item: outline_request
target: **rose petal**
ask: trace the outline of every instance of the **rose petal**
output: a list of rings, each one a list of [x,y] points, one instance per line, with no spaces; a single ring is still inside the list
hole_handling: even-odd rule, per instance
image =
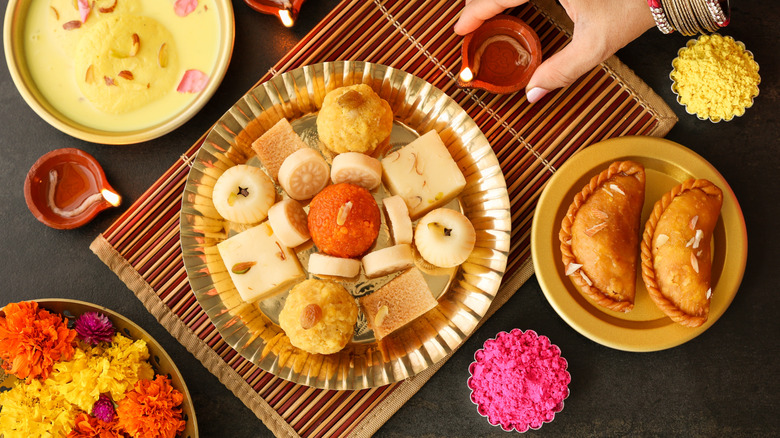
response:
[[[176,0],[174,7],[175,12],[178,16],[183,17],[187,16],[191,13],[197,8],[198,4],[198,0]]]
[[[196,93],[202,91],[207,85],[209,78],[204,72],[196,69],[190,69],[185,72],[176,90],[181,93]]]
[[[90,0],[78,0],[78,9],[80,14],[81,22],[85,23],[91,11],[91,5],[89,1]]]

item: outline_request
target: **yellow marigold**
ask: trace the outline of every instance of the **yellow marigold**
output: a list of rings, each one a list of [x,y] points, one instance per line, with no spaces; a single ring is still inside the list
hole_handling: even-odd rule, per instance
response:
[[[102,393],[109,393],[115,402],[120,401],[138,380],[154,378],[154,372],[148,361],[149,355],[146,343],[142,340],[133,341],[120,334],[116,334],[111,345],[107,347],[102,346],[78,348],[71,361],[58,363],[46,383],[66,399],[88,413]]]
[[[724,37],[718,34],[700,36],[694,43],[680,50],[678,56],[673,62],[674,69],[671,74],[680,103],[685,104],[689,112],[695,113],[704,118],[709,118],[714,121],[729,120],[744,113],[746,108],[752,105],[752,100],[758,93],[758,86],[760,79],[758,72],[759,67],[749,52],[731,37]]]
[[[61,360],[69,360],[74,351],[73,344],[76,332],[69,329],[61,316],[51,313],[44,309],[39,309],[37,302],[20,302],[7,304],[3,309],[6,317],[0,317],[0,364],[5,370],[19,378],[29,381],[38,378],[46,379],[51,369],[53,364]]]
[[[133,437],[140,438],[154,436],[164,438],[174,438],[178,433],[183,431],[186,423],[182,418],[182,410],[183,394],[172,387],[169,380],[166,376],[159,375],[153,380],[145,380],[137,382],[133,390],[127,393],[126,397],[118,403],[117,413],[119,425]]]
[[[32,380],[28,385],[19,380],[11,390],[0,393],[0,430],[5,438],[56,437],[65,437],[70,431],[79,412],[77,408],[67,401],[59,394],[51,390],[37,380]]]

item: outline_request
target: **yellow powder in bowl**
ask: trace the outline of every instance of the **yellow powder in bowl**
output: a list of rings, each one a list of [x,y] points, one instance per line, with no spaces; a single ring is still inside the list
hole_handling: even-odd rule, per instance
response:
[[[689,113],[698,115],[700,119],[709,119],[714,122],[722,120],[729,121],[735,116],[742,116],[747,108],[752,106],[753,98],[758,95],[758,84],[760,83],[759,68],[751,53],[745,50],[744,45],[730,37],[724,37],[718,34],[702,36],[689,42],[687,47],[681,49],[672,64],[674,68],[670,75],[673,82],[672,90],[678,95],[678,102],[686,106]]]

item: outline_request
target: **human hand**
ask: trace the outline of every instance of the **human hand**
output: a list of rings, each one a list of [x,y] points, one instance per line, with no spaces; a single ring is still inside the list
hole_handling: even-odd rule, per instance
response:
[[[574,24],[573,38],[569,44],[546,60],[536,69],[526,88],[526,95],[529,102],[533,103],[539,100],[551,90],[567,86],[656,24],[645,0],[559,0]],[[453,29],[457,34],[464,35],[475,30],[486,20],[502,12],[506,9],[526,3],[529,0],[466,0],[466,5]]]

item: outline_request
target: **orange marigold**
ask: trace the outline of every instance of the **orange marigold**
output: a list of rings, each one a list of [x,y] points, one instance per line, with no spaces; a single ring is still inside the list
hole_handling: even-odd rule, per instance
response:
[[[122,432],[116,420],[108,423],[82,412],[76,419],[74,427],[66,438],[124,438],[125,436]]]
[[[152,436],[172,438],[185,429],[185,422],[182,418],[182,412],[181,405],[183,401],[183,394],[171,386],[170,381],[166,376],[158,375],[154,380],[139,380],[135,385],[133,390],[127,392],[125,397],[118,404],[117,413],[119,425],[133,437],[147,437]]]
[[[39,308],[37,302],[21,302],[7,304],[4,308],[5,317],[0,317],[0,359],[3,369],[21,379],[29,380],[38,378],[47,379],[54,363],[63,360],[70,360],[74,353],[73,343],[77,333],[73,330],[68,329],[65,320],[60,316]]]

